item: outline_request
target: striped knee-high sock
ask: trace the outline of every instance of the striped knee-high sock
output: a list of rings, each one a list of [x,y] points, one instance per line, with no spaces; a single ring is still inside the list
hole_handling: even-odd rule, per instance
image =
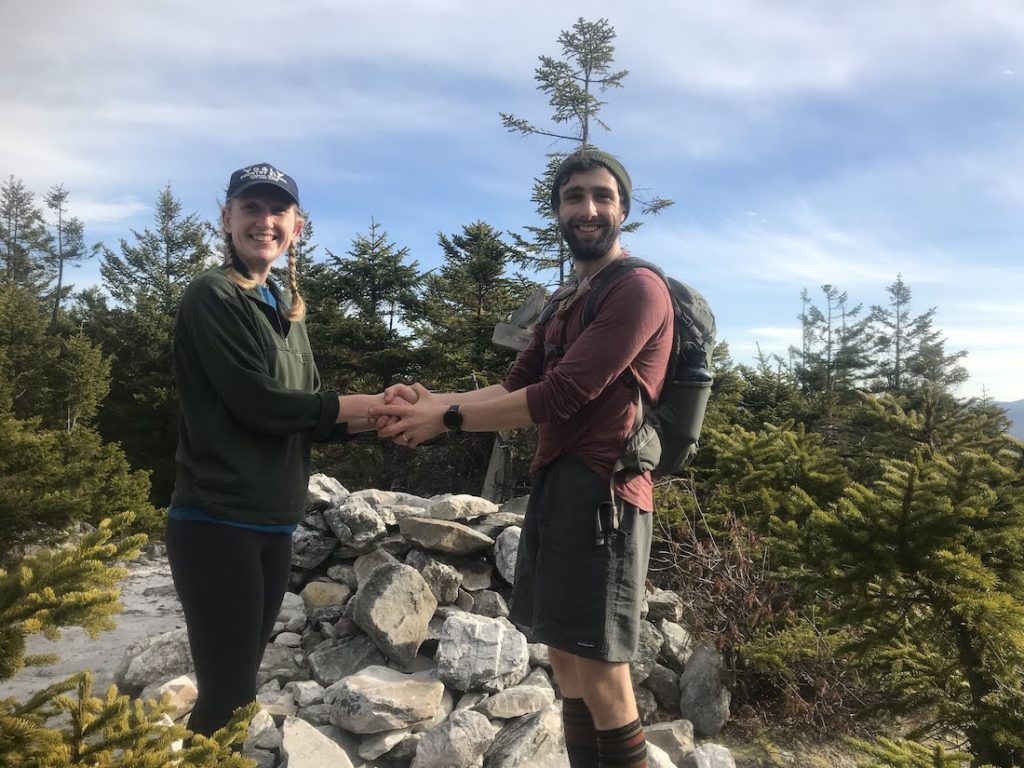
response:
[[[597,735],[590,710],[582,698],[564,698],[562,702],[562,718],[566,744],[571,768],[599,768]]]
[[[631,723],[614,729],[597,731],[599,762],[599,768],[648,768],[646,736],[641,721],[637,719]]]

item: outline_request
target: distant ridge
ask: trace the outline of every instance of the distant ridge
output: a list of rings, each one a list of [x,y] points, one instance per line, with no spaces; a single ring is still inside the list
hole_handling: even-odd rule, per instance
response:
[[[1019,439],[1024,440],[1024,400],[1018,400],[1018,401],[1006,403],[995,403],[1007,411],[1012,424],[1008,432]]]

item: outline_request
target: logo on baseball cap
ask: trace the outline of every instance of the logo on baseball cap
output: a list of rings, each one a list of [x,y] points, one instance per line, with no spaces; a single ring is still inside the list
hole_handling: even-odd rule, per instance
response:
[[[299,197],[297,185],[293,178],[267,163],[262,163],[242,168],[231,174],[226,194],[226,199],[230,200],[256,186],[271,186],[279,188],[285,192],[299,205]]]

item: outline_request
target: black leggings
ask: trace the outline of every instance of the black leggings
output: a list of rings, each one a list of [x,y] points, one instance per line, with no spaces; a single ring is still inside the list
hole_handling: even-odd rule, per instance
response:
[[[257,673],[287,587],[291,558],[291,535],[266,533],[221,524],[169,519],[167,524],[166,545],[174,583],[183,607],[198,689],[198,698],[187,726],[194,733],[210,735],[228,722],[234,710],[255,700]]]

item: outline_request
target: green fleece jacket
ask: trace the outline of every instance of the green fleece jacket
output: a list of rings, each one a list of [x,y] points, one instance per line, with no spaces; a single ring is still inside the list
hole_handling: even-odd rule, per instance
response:
[[[278,309],[264,302],[256,289],[245,290],[232,283],[222,268],[214,268],[192,282],[184,294],[175,327],[175,368],[181,412],[173,506],[195,506],[214,516],[247,523],[275,525],[297,523],[301,518],[308,481],[311,442],[337,436],[338,397],[335,392],[322,392],[304,323],[286,320],[289,298],[271,285]]]

